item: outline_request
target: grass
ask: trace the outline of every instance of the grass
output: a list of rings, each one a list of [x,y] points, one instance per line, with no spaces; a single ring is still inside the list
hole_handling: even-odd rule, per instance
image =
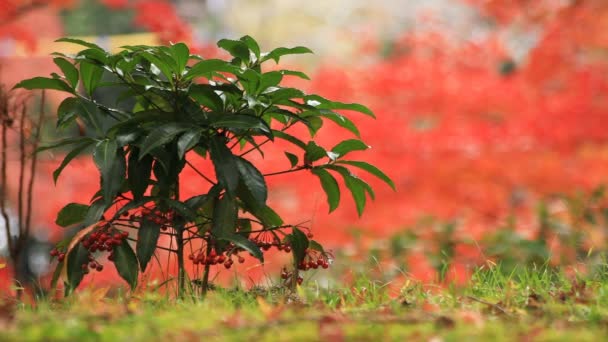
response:
[[[109,296],[107,289],[89,289],[63,301],[39,300],[35,306],[22,303],[4,305],[0,310],[0,341],[194,341],[204,340],[231,341],[255,340],[264,341],[350,340],[363,341],[401,341],[405,340],[480,341],[596,341],[608,338],[608,273],[597,272],[588,276],[568,276],[559,270],[546,267],[521,269],[507,274],[499,267],[478,269],[466,287],[445,287],[406,283],[397,295],[391,295],[386,285],[362,275],[358,276],[351,286],[324,288],[313,281],[307,282],[293,295],[280,288],[242,290],[220,289],[211,292],[204,301],[174,300],[162,294],[149,292],[129,297],[119,294]]]

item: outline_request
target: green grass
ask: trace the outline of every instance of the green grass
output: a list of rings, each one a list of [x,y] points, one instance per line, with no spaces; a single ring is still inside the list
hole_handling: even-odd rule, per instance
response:
[[[103,291],[89,290],[63,301],[39,300],[35,306],[21,303],[13,307],[14,319],[10,319],[10,305],[0,309],[0,341],[250,341],[295,341],[318,340],[337,341],[340,337],[357,341],[428,341],[436,337],[446,341],[510,341],[517,340],[552,341],[595,341],[608,339],[608,276],[602,272],[587,276],[568,277],[558,270],[547,268],[527,268],[507,274],[496,267],[476,271],[470,284],[462,288],[407,283],[396,296],[390,296],[387,285],[360,275],[351,286],[324,288],[310,280],[293,295],[280,288],[267,289],[257,288],[251,291],[220,289],[211,292],[204,301],[174,300],[157,293],[147,293],[127,298],[122,295],[108,295]]]

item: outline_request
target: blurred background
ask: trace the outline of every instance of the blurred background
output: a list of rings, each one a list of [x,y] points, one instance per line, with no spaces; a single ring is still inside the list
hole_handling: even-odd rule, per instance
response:
[[[308,72],[313,80],[298,85],[332,99],[365,104],[375,112],[378,119],[350,116],[362,129],[362,139],[373,148],[360,157],[385,170],[398,186],[396,192],[370,178],[377,197],[360,220],[349,197],[341,208],[329,216],[322,190],[310,175],[275,177],[270,181],[270,202],[288,222],[308,222],[318,240],[326,243],[336,256],[334,272],[345,279],[358,267],[376,272],[378,277],[396,286],[407,279],[466,282],[473,267],[500,263],[507,269],[533,263],[563,265],[582,273],[602,261],[608,230],[608,209],[603,187],[608,173],[608,2],[601,0],[472,0],[378,1],[344,0],[301,2],[287,0],[0,0],[0,116],[6,148],[0,156],[5,162],[2,190],[3,215],[0,219],[0,252],[6,259],[10,254],[7,232],[17,236],[19,227],[32,226],[18,279],[42,279],[49,273],[49,247],[66,232],[54,224],[56,212],[69,202],[87,202],[98,186],[95,168],[87,157],[68,168],[55,187],[51,174],[62,158],[59,152],[39,154],[35,169],[28,167],[37,140],[45,141],[59,137],[53,128],[54,112],[61,99],[59,94],[25,94],[8,91],[18,80],[56,72],[50,52],[73,52],[74,47],[53,42],[64,35],[92,41],[111,51],[124,45],[187,42],[200,56],[220,56],[214,44],[219,39],[252,35],[266,51],[278,46],[307,45],[316,54],[284,60],[291,67]],[[329,145],[344,133],[337,131],[317,137],[320,143]],[[31,217],[27,220],[18,203],[31,202]],[[27,199],[28,181],[33,169],[32,199]],[[2,269],[3,279],[11,279],[12,273]],[[27,135],[21,145],[19,133]]]

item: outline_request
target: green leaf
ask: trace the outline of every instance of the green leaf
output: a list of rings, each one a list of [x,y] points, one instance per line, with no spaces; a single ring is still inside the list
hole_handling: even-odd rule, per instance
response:
[[[139,156],[139,149],[132,145],[128,160],[128,166],[127,173],[129,186],[135,200],[141,199],[146,191],[149,185],[152,168],[153,158],[149,154],[140,159]]]
[[[310,105],[318,109],[339,110],[347,110],[356,111],[367,115],[376,118],[372,111],[368,108],[360,104],[354,103],[344,103],[335,101],[331,101],[320,96],[316,95],[309,95],[304,98],[306,104]]]
[[[338,184],[336,180],[329,172],[322,168],[314,168],[310,171],[320,179],[322,187],[326,195],[329,208],[329,212],[333,211],[338,207],[340,200],[340,190]]]
[[[103,197],[94,202],[90,205],[84,220],[83,224],[85,227],[97,222],[99,222],[103,215],[107,207],[104,203]]]
[[[102,68],[90,62],[86,61],[80,61],[80,71],[84,87],[89,96],[92,96],[93,93],[98,86],[104,72]]]
[[[318,241],[313,240],[309,240],[309,247],[310,249],[318,251],[322,253],[323,254],[325,254],[325,251],[322,245],[317,242]]]
[[[260,48],[258,44],[253,38],[248,35],[246,35],[242,37],[241,36],[240,41],[244,42],[250,51],[252,51],[255,56],[259,59],[260,55]]]
[[[190,96],[201,105],[210,109],[216,112],[221,112],[224,106],[223,102],[220,96],[215,92],[211,86],[207,85],[201,85],[195,84],[190,87],[189,92]]]
[[[347,117],[334,112],[322,110],[315,114],[311,115],[317,115],[321,117],[325,118],[335,123],[339,126],[348,130],[354,134],[358,137],[360,137],[360,133],[356,125]],[[301,115],[306,118],[306,112]]]
[[[192,130],[188,131],[181,135],[177,142],[177,151],[179,159],[183,159],[186,152],[193,148],[199,141],[201,137],[201,130]]]
[[[235,198],[226,194],[220,199],[216,203],[213,213],[212,232],[215,237],[225,237],[230,236],[235,233],[238,215],[238,207]]]
[[[91,143],[96,141],[92,139],[87,137],[78,137],[74,138],[69,138],[65,139],[52,143],[49,145],[42,146],[37,149],[36,152],[38,153],[49,149],[53,149],[69,145],[77,144],[81,144],[87,141],[91,142]]]
[[[350,139],[341,142],[332,148],[332,152],[339,156],[336,158],[341,158],[350,152],[355,151],[365,150],[370,147],[360,140],[354,139]]]
[[[268,72],[261,75],[260,83],[258,88],[257,93],[260,93],[268,89],[268,88],[278,86],[282,80],[284,74],[279,71],[270,71],[272,72]]]
[[[306,164],[309,164],[327,156],[327,154],[326,150],[318,145],[313,141],[309,141],[307,145],[305,151],[304,160]]]
[[[177,63],[179,76],[181,75],[186,66],[189,59],[190,53],[188,46],[186,44],[179,42],[181,43],[173,44],[170,49]]]
[[[264,177],[258,169],[251,163],[247,160],[237,156],[236,160],[236,164],[239,172],[240,180],[250,193],[254,199],[260,207],[265,205],[267,198],[267,186]]]
[[[53,58],[54,63],[59,67],[72,87],[73,89],[77,86],[79,78],[79,72],[73,64],[67,60],[63,58]]]
[[[277,71],[279,72],[283,75],[294,76],[307,80],[310,80],[309,76],[304,73],[299,71],[287,70],[281,70]]]
[[[113,249],[114,259],[114,263],[119,275],[130,285],[131,289],[135,289],[137,284],[139,271],[138,267],[138,263],[136,255],[131,247],[127,241],[123,241],[120,245],[115,245]]]
[[[330,169],[336,171],[340,173],[344,180],[345,184],[349,190],[355,202],[359,217],[361,216],[364,210],[366,203],[366,199],[365,192],[369,189],[372,198],[374,196],[373,192],[367,183],[364,182],[355,176],[346,168],[342,166],[336,165],[327,165],[323,168]]]
[[[151,63],[158,68],[171,84],[173,84],[173,76],[174,74],[170,65],[155,55],[148,52],[142,52],[141,55],[144,59],[148,60]]]
[[[272,59],[278,64],[281,57],[286,55],[303,54],[314,53],[309,49],[305,47],[299,46],[292,48],[287,48],[283,47],[277,48],[262,57],[262,62],[267,60]]]
[[[106,52],[101,47],[93,43],[87,42],[83,40],[71,38],[61,38],[54,41],[57,42],[64,42],[71,43],[87,47],[93,49],[100,50],[98,51]]]
[[[57,128],[64,128],[77,119],[78,113],[82,110],[80,102],[78,98],[69,97],[62,101],[58,108],[57,113]]]
[[[282,131],[276,130],[273,129],[272,132],[275,137],[278,138],[285,140],[299,147],[304,150],[306,150],[307,146],[308,145],[301,140],[297,138],[296,137]]]
[[[241,248],[248,252],[263,263],[264,261],[263,253],[260,248],[254,243],[250,240],[238,234],[229,234],[231,235],[222,236],[218,239],[231,242],[236,246]]]
[[[306,254],[306,250],[308,249],[309,245],[309,240],[306,235],[299,229],[293,226],[293,230],[291,235],[289,235],[289,239],[291,246],[295,264],[300,263],[304,258]]]
[[[191,126],[181,123],[171,122],[172,123],[165,124],[151,131],[148,135],[144,140],[141,145],[140,160],[146,155],[156,148],[166,144],[173,140],[176,136],[185,131],[189,130]]]
[[[48,78],[42,77],[35,77],[30,79],[24,80],[15,85],[13,89],[21,88],[29,90],[40,89],[47,89],[63,91],[71,93],[74,93],[74,91],[68,84],[63,81],[59,79]]]
[[[229,115],[225,114],[224,115],[220,115],[210,123],[210,126],[217,128],[226,128],[231,130],[238,129],[257,129],[261,131],[270,135],[271,131],[267,124],[261,119],[257,117],[249,115],[239,114],[233,114]]]
[[[222,39],[218,41],[217,46],[225,50],[231,54],[234,57],[240,58],[245,63],[249,62],[250,57],[248,45],[243,41],[232,40],[228,39]],[[259,52],[259,46],[258,49]]]
[[[62,227],[66,227],[78,223],[82,222],[84,220],[89,209],[88,205],[76,203],[69,203],[60,210],[57,217],[55,223]]]
[[[138,230],[138,234],[136,247],[137,259],[138,259],[141,271],[144,272],[148,263],[154,254],[157,247],[158,240],[160,235],[160,231],[161,225],[147,219],[143,219],[140,227]],[[122,243],[126,244],[126,241]]]
[[[299,160],[299,159],[296,155],[289,152],[284,152],[285,155],[289,160],[292,168],[296,166],[298,164]]]
[[[342,164],[351,165],[364,170],[368,172],[382,180],[387,184],[394,190],[396,190],[394,182],[385,174],[380,170],[376,167],[366,162],[360,161],[349,161],[341,160],[336,163]]]
[[[239,68],[232,65],[228,62],[218,59],[209,59],[198,62],[194,65],[190,69],[186,74],[185,79],[188,80],[198,77],[203,76],[210,78],[212,73],[219,72],[226,72],[234,74],[238,72]]]
[[[89,252],[81,243],[77,243],[75,247],[71,250],[67,256],[67,281],[68,289],[65,290],[69,293],[76,289],[84,277],[85,273],[82,267],[83,264],[88,264],[88,258]]]
[[[118,148],[116,141],[112,140],[103,140],[98,143],[93,154],[94,161],[101,174],[101,181],[103,196],[106,205],[109,205],[113,200],[119,191],[125,178],[125,164],[124,151]]]
[[[219,182],[226,190],[231,195],[235,194],[235,192],[239,183],[239,172],[237,166],[236,159],[230,149],[226,146],[222,137],[216,136],[211,139],[209,148],[212,161],[216,172],[216,176]]]
[[[68,164],[76,157],[93,144],[94,141],[90,140],[84,142],[77,146],[68,153],[65,157],[60,165],[53,173],[53,179],[56,185],[57,180],[61,173]]]

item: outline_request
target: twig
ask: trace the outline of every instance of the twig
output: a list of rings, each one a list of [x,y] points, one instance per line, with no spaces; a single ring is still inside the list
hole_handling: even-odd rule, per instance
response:
[[[500,312],[505,315],[510,316],[510,314],[506,309],[499,305],[474,297],[469,295],[470,296],[466,296],[466,298],[480,303],[488,306]]]

